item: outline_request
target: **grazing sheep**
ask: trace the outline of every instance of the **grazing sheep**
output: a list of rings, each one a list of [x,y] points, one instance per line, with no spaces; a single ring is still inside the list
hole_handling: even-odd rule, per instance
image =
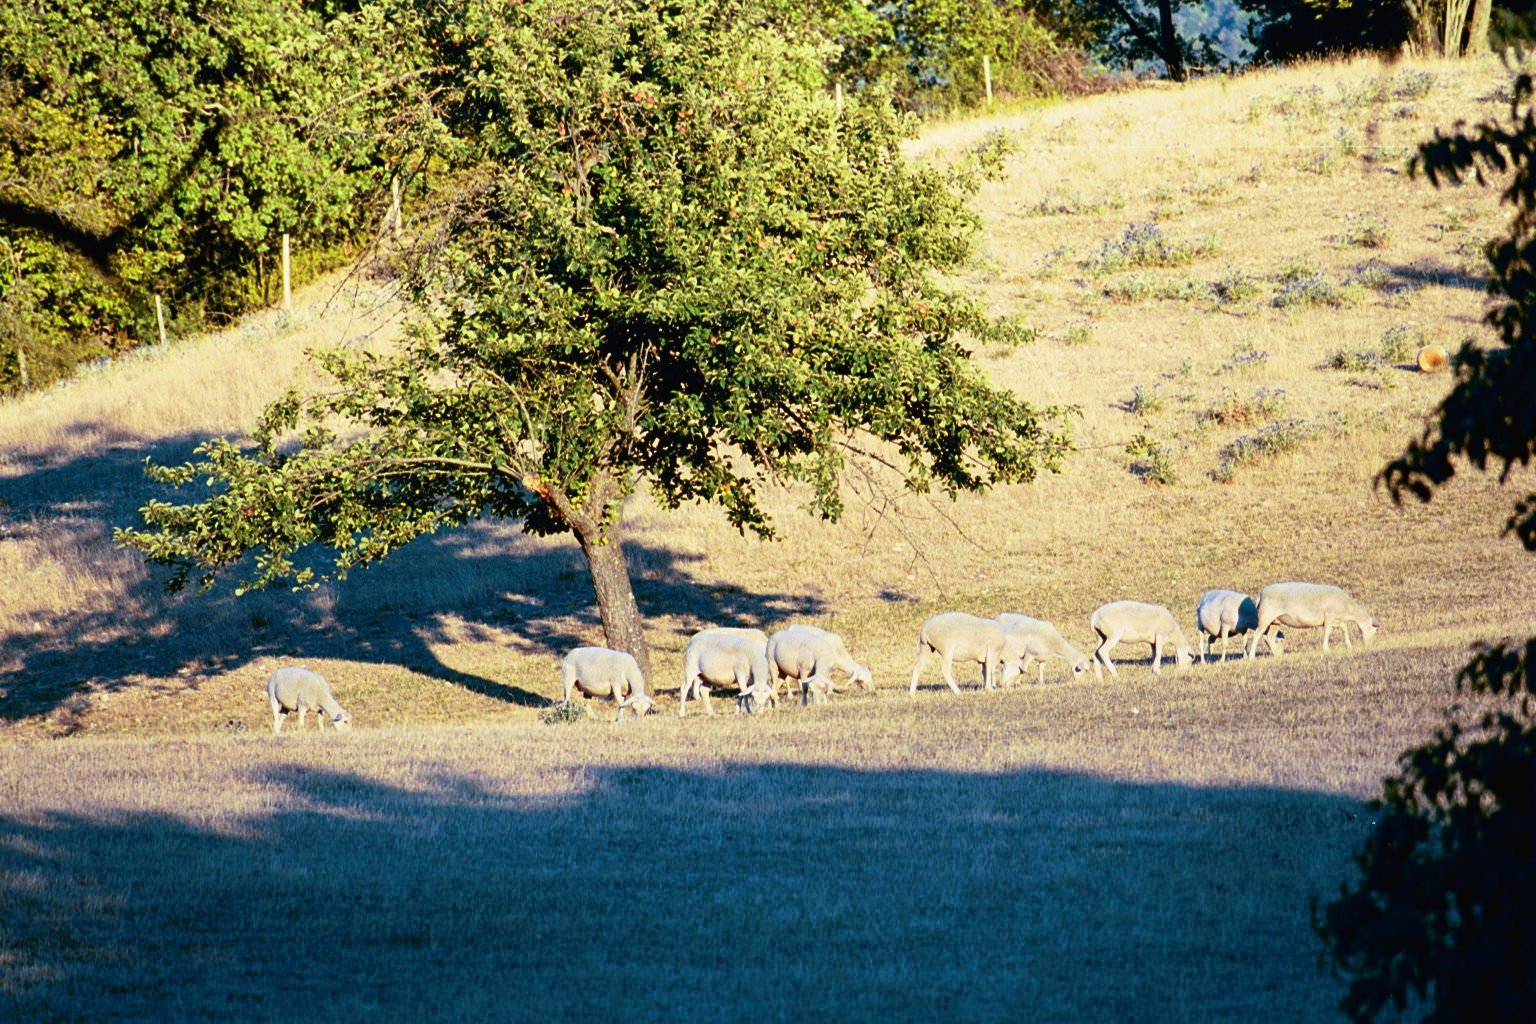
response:
[[[1172,642],[1177,663],[1181,671],[1193,662],[1193,654],[1173,614],[1164,606],[1132,601],[1116,601],[1100,606],[1091,617],[1091,627],[1102,639],[1095,653],[1094,667],[1097,678],[1102,679],[1102,668],[1108,668],[1112,675],[1119,675],[1109,657],[1110,651],[1120,642],[1149,643],[1153,650],[1153,672],[1160,675],[1160,663],[1165,643]]]
[[[761,682],[752,685],[737,695],[736,712],[751,715],[760,713],[770,707],[778,708],[778,697],[775,687],[770,683]]]
[[[1022,658],[1022,650],[1014,648],[998,621],[960,612],[948,612],[933,616],[923,624],[920,635],[918,658],[911,679],[909,694],[915,694],[920,676],[930,654],[940,654],[943,679],[954,693],[960,692],[951,672],[954,660],[978,662],[982,667],[984,689],[996,689],[999,664],[1005,661],[1016,661]]]
[[[1074,679],[1089,668],[1089,659],[1067,641],[1053,625],[1046,621],[1019,614],[1004,613],[997,616],[997,621],[1013,645],[1023,652],[1022,663],[1010,661],[1003,669],[1004,685],[1010,684],[1036,660],[1039,664],[1039,682],[1044,683],[1045,662],[1052,657],[1059,657],[1068,662]]]
[[[1219,637],[1222,645],[1221,662],[1226,660],[1230,636],[1254,630],[1258,623],[1257,605],[1249,595],[1231,590],[1218,589],[1205,592],[1197,602],[1196,617],[1202,662],[1210,652],[1211,642]],[[1274,641],[1266,638],[1272,653],[1275,649]]]
[[[1369,644],[1379,626],[1371,613],[1339,587],[1323,584],[1287,582],[1268,585],[1260,593],[1257,609],[1257,623],[1247,645],[1247,657],[1253,657],[1260,635],[1269,641],[1269,631],[1278,625],[1293,628],[1308,628],[1323,627],[1323,651],[1328,651],[1330,634],[1336,625],[1342,628],[1347,648],[1352,646],[1348,624],[1353,622],[1361,629],[1363,643]]]
[[[585,646],[571,649],[561,663],[563,701],[570,701],[574,692],[579,692],[588,697],[612,696],[616,709],[615,722],[621,721],[626,708],[637,718],[654,708],[654,700],[647,694],[643,675],[635,658],[628,653],[598,646]]]
[[[273,734],[279,733],[286,714],[296,711],[298,716],[298,728],[302,729],[306,712],[315,711],[321,731],[327,718],[338,732],[351,729],[352,717],[337,702],[326,680],[316,672],[300,667],[285,667],[274,671],[268,678],[267,691],[274,721]]]
[[[845,674],[849,680],[863,688],[872,688],[872,675],[869,669],[853,659],[841,637],[835,633],[815,626],[796,625],[777,631],[769,640],[766,653],[776,690],[786,679],[800,682],[803,706],[808,702],[823,703],[835,689],[830,674],[834,669]]]
[[[761,685],[772,686],[772,680],[765,655],[766,641],[760,645],[755,638],[734,634],[722,629],[708,629],[695,634],[684,651],[684,676],[679,702],[678,714],[685,717],[687,701],[691,695],[701,699],[708,715],[714,714],[710,701],[709,685],[734,685],[744,693]]]

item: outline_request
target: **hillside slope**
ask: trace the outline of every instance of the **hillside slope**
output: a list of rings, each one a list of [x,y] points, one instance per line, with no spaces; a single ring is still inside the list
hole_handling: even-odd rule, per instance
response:
[[[996,131],[1018,144],[1004,177],[981,192],[982,252],[962,280],[998,312],[1018,314],[1040,332],[1032,345],[977,354],[990,374],[1038,402],[1068,405],[1079,450],[1061,476],[956,501],[899,494],[873,466],[850,475],[850,513],[840,525],[808,521],[788,492],[773,500],[790,543],[764,544],[735,534],[712,509],[665,512],[637,498],[630,558],[668,692],[687,634],[710,621],[766,626],[803,618],[843,630],[885,686],[904,685],[918,623],[938,609],[1015,610],[1051,618],[1078,645],[1088,647],[1087,616],[1099,602],[1128,597],[1168,604],[1187,620],[1201,591],[1303,577],[1341,583],[1379,611],[1385,646],[1458,648],[1475,639],[1529,630],[1530,566],[1498,532],[1508,497],[1485,480],[1467,480],[1431,508],[1396,508],[1371,487],[1374,474],[1421,424],[1449,381],[1411,368],[1419,345],[1485,337],[1481,246],[1504,222],[1493,190],[1436,190],[1404,173],[1414,145],[1437,128],[1501,112],[1509,73],[1491,61],[1382,67],[1368,62],[1312,66],[1087,100],[933,127],[910,146],[915,159],[943,160]],[[314,345],[386,340],[399,324],[387,283],[350,279],[311,289],[293,314],[262,314],[225,333],[146,351],[64,387],[0,407],[0,571],[10,584],[0,599],[0,727],[10,736],[259,727],[266,713],[255,693],[270,666],[302,657],[334,676],[360,723],[525,720],[558,691],[557,659],[571,644],[601,641],[580,556],[569,540],[538,541],[498,523],[427,539],[379,568],[314,593],[166,597],[136,556],[112,548],[109,533],[151,495],[139,468],[145,455],[171,462],[202,438],[244,430],[279,387],[303,376],[302,351]]]

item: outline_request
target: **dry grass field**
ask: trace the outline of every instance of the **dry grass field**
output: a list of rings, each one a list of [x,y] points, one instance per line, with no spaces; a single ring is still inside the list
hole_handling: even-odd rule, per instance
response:
[[[1419,346],[1485,339],[1482,247],[1505,223],[1494,190],[1436,190],[1404,171],[1414,146],[1437,129],[1503,112],[1510,72],[1488,62],[1322,64],[1113,95],[934,126],[910,146],[913,159],[941,162],[999,130],[1018,143],[1005,175],[978,196],[983,243],[957,283],[1039,330],[1033,344],[976,353],[987,373],[1035,401],[1063,406],[1078,448],[1061,475],[960,500],[896,494],[878,474],[851,476],[849,513],[839,525],[808,520],[793,493],[774,494],[783,541],[743,539],[713,510],[632,504],[630,558],[654,647],[662,714],[615,728],[606,702],[574,725],[543,725],[565,649],[602,639],[578,549],[497,523],[426,539],[374,569],[313,593],[166,597],[155,572],[109,539],[150,495],[142,460],[176,461],[207,436],[241,433],[318,345],[388,344],[402,315],[387,285],[359,277],[311,288],[294,309],[141,354],[0,409],[0,1017],[30,1020],[612,1019],[1335,1020],[1340,984],[1320,968],[1307,903],[1338,891],[1383,775],[1438,723],[1470,644],[1532,632],[1536,564],[1500,533],[1514,490],[1469,476],[1429,506],[1396,507],[1372,485],[1450,384],[1412,366]],[[1373,646],[1321,652],[1318,636],[1292,635],[1284,655],[1152,675],[1145,647],[1118,650],[1119,679],[1071,681],[1058,661],[1041,684],[984,694],[972,669],[955,698],[930,669],[915,700],[905,695],[920,622],[940,609],[1036,614],[1090,652],[1089,613],[1122,597],[1167,604],[1190,630],[1199,593],[1287,579],[1338,582],[1373,609],[1383,628]],[[705,623],[777,627],[797,620],[840,630],[881,689],[750,718],[673,716],[685,639]],[[359,727],[347,735],[270,735],[263,679],[290,662],[325,672]]]

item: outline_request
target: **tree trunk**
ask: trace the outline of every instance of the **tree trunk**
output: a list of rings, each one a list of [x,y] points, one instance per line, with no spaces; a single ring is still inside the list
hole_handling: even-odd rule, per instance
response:
[[[1469,25],[1465,54],[1469,56],[1477,56],[1485,54],[1489,51],[1489,40],[1492,0],[1474,0]]]
[[[1160,49],[1166,65],[1168,78],[1174,81],[1183,82],[1187,80],[1188,74],[1183,62],[1181,49],[1172,18],[1172,0],[1159,0]]]
[[[634,655],[649,686],[654,687],[647,643],[645,639],[643,623],[633,593],[627,561],[623,551],[619,527],[616,523],[590,537],[579,529],[575,532],[587,560],[608,647]]]

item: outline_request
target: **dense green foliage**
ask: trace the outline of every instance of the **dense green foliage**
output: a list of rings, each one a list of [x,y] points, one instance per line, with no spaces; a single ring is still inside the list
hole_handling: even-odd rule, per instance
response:
[[[1400,773],[1386,783],[1376,828],[1356,857],[1363,877],[1322,910],[1316,922],[1338,968],[1351,979],[1344,1007],[1355,1021],[1373,1021],[1411,1004],[1423,1010],[1423,1021],[1530,1020],[1536,1015],[1536,817],[1536,642],[1506,640],[1479,653],[1458,675],[1458,688],[1486,697],[1493,707],[1469,723],[1454,712],[1429,743],[1403,754]],[[1457,381],[1428,431],[1382,473],[1394,496],[1428,500],[1466,464],[1505,475],[1536,458],[1536,407],[1529,390],[1536,375],[1536,128],[1530,76],[1519,78],[1510,123],[1488,122],[1423,146],[1420,166],[1436,184],[1497,176],[1508,183],[1503,197],[1514,209],[1509,236],[1490,248],[1496,305],[1489,317],[1504,344],[1486,350],[1468,342],[1455,357]],[[1536,493],[1520,499],[1506,527],[1536,552]]]
[[[96,4],[35,0],[0,9],[0,392],[18,388],[22,351],[34,386],[66,373],[79,360],[129,347],[153,336],[152,295],[162,295],[171,314],[194,324],[205,314],[232,313],[269,298],[282,233],[293,232],[310,258],[379,223],[365,208],[390,172],[391,140],[385,113],[397,97],[398,53],[379,45],[391,32],[377,4],[350,13],[328,0],[109,0]]]
[[[320,357],[333,385],[317,394],[291,394],[269,409],[252,452],[222,440],[204,446],[194,464],[156,471],[171,484],[216,483],[204,501],[147,506],[148,531],[123,531],[120,539],[177,568],[171,584],[212,576],[255,551],[248,584],[315,578],[295,557],[313,544],[330,550],[336,572],[377,560],[420,534],[487,516],[517,520],[536,533],[574,531],[588,559],[610,645],[646,656],[621,547],[623,504],[643,479],[661,502],[716,501],[739,527],[772,534],[758,491],[769,480],[803,485],[813,513],[839,515],[841,471],[859,453],[897,467],[910,488],[978,488],[1054,466],[1066,443],[1040,412],[986,383],[967,358],[966,337],[1005,337],[970,300],[937,284],[933,274],[967,258],[976,224],[963,200],[995,144],[951,174],[912,167],[897,148],[910,123],[878,89],[851,96],[840,112],[823,89],[826,49],[752,22],[742,0],[714,0],[667,9],[634,0],[598,11],[563,0],[431,10],[421,32],[434,43],[433,70],[419,85],[434,106],[422,134],[468,169],[444,225],[408,272],[419,314],[411,339],[398,353],[329,352]]]

